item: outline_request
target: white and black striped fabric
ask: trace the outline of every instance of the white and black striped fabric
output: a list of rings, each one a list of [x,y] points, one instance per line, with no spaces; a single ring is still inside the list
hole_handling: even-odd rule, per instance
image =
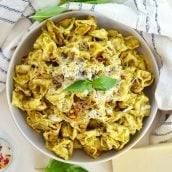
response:
[[[151,48],[155,55],[160,71],[160,79],[155,94],[157,103],[160,109],[165,110],[172,110],[172,59],[171,55],[172,45],[172,24],[171,20],[172,16],[172,0],[122,0],[124,3],[117,3],[121,0],[114,0],[114,3],[102,4],[96,4],[72,3],[68,3],[61,5],[71,10],[85,10],[96,11],[101,13],[113,19],[131,27],[137,30],[139,34],[143,37]],[[1,35],[0,40],[0,91],[4,91],[6,76],[10,59],[15,49],[25,33],[32,29],[33,26],[37,24],[37,22],[34,22],[27,17],[33,14],[38,10],[48,6],[51,6],[59,4],[59,0],[12,0],[0,0],[0,31]],[[154,141],[158,137],[158,140],[157,142],[162,142],[165,137],[159,137],[158,136],[160,130],[162,130],[162,128],[156,130],[152,138]],[[167,130],[167,134],[172,131],[172,127],[169,127],[172,122],[172,117],[171,115],[164,124],[168,127],[169,130]],[[163,132],[163,136],[166,134],[166,128]],[[169,125],[166,125],[167,121]],[[172,138],[172,134],[171,134],[170,138]]]
[[[171,114],[168,112],[163,112],[161,111],[159,115],[160,121],[162,121],[161,125],[154,130],[150,136],[150,144],[155,144],[159,143],[172,142],[172,114]],[[161,115],[163,116],[160,116]]]

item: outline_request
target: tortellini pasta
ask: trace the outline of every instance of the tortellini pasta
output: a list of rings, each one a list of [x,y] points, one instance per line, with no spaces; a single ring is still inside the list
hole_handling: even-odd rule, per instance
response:
[[[151,85],[154,78],[148,69],[145,59],[137,50],[140,45],[139,41],[133,36],[129,36],[125,37],[117,31],[99,28],[94,17],[90,16],[85,19],[70,18],[62,20],[58,23],[48,20],[42,28],[42,32],[36,40],[33,46],[33,50],[29,52],[27,56],[22,58],[22,63],[15,67],[14,84],[14,88],[12,96],[12,104],[25,112],[28,125],[32,127],[35,131],[43,135],[46,148],[53,152],[58,156],[66,160],[71,159],[74,149],[81,149],[92,158],[97,158],[104,152],[112,150],[117,151],[123,148],[130,140],[131,136],[142,128],[144,117],[149,116],[151,107],[149,99],[143,92],[144,88]],[[65,91],[64,89],[76,81],[85,79],[92,80],[101,76],[108,76],[116,79],[117,84],[110,89],[105,91],[97,90],[93,88],[83,91]]]

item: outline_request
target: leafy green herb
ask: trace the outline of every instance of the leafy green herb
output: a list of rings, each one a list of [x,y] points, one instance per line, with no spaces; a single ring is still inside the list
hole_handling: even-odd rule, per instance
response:
[[[91,4],[99,4],[112,2],[112,0],[89,0],[87,1],[86,2],[86,3]]]
[[[33,16],[30,16],[30,18],[34,18],[33,19],[40,22],[44,20],[54,16],[58,14],[62,13],[66,11],[68,11],[70,10],[61,6],[51,6],[53,7],[48,7],[36,12]],[[112,0],[61,0],[61,3],[59,4],[63,4],[69,2],[80,2],[92,4],[99,4],[112,2]]]
[[[96,79],[92,81],[86,80],[80,80],[75,82],[63,90],[68,91],[82,91],[92,88],[92,87],[96,89],[97,90],[105,91],[113,87],[116,83],[116,79],[106,76],[102,76],[98,78],[96,78]]]
[[[40,22],[50,17],[52,17],[56,15],[64,12],[68,10],[67,9],[63,7],[58,6],[54,6],[52,7],[48,7],[41,10],[37,12],[32,16],[29,18],[32,18]]]
[[[78,81],[77,81],[72,84],[66,88],[65,87],[65,91],[83,91],[91,88],[92,86],[91,81],[87,80],[80,80]]]
[[[113,87],[116,83],[116,79],[106,76],[102,76],[100,77],[95,79],[92,84],[92,87],[98,90],[104,91],[108,90]]]
[[[63,4],[69,2],[86,2],[88,0],[61,0],[61,4]]]
[[[105,3],[112,2],[112,0],[61,0],[61,4],[68,2],[80,2],[94,4],[98,4]]]
[[[48,165],[44,170],[44,172],[88,172],[87,170],[83,168],[76,165],[62,162],[55,160],[50,160]]]

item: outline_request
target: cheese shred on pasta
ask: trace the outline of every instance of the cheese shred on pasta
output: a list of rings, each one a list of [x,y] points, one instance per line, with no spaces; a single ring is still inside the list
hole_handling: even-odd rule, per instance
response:
[[[42,28],[42,32],[33,45],[33,49],[27,56],[22,59],[22,64],[15,66],[14,84],[15,82],[12,98],[12,104],[16,106],[26,113],[26,121],[35,131],[41,133],[45,140],[45,146],[52,151],[58,156],[66,160],[71,159],[74,149],[83,149],[90,157],[95,158],[99,157],[103,152],[111,150],[117,151],[123,148],[129,141],[131,136],[142,128],[143,118],[149,116],[151,107],[149,102],[149,98],[144,94],[143,89],[148,86],[153,82],[153,77],[148,68],[143,56],[138,53],[137,49],[140,45],[139,41],[133,36],[129,36],[125,37],[115,30],[109,30],[98,27],[94,17],[88,15],[87,19],[68,18],[61,21],[57,24],[49,19]],[[96,90],[92,88],[84,91],[64,91],[64,89],[76,81],[86,79],[93,80],[101,76],[108,76],[117,80],[117,84],[107,91]]]

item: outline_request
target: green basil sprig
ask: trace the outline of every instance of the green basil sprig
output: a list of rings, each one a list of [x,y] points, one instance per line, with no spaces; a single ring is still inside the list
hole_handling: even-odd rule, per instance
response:
[[[54,16],[58,14],[62,13],[66,11],[67,11],[69,10],[63,7],[57,6],[51,6],[53,7],[48,7],[36,12],[33,16],[29,17],[32,18],[35,20],[40,22],[46,19]]]
[[[68,91],[83,91],[87,89],[89,89],[93,86],[92,85],[91,81],[87,80],[81,80],[77,81],[72,84],[63,90]]]
[[[116,83],[117,80],[113,78],[106,76],[102,76],[98,78],[97,77],[94,81],[93,79],[92,86],[92,87],[98,90],[104,91],[108,90],[113,87]]]
[[[52,7],[47,7],[41,10],[36,12],[33,16],[30,16],[30,18],[34,18],[33,19],[40,22],[44,20],[54,16],[58,14],[62,13],[66,11],[68,11],[70,10],[62,6],[50,6]],[[63,4],[69,2],[81,2],[91,4],[99,4],[112,2],[112,0],[61,0],[61,4]]]
[[[92,81],[88,80],[89,79],[84,80],[80,80],[75,82],[63,90],[68,91],[84,91],[88,89],[93,88],[97,90],[104,91],[106,91],[113,87],[116,83],[117,81],[116,79],[106,76],[102,76],[97,78]]]
[[[47,167],[40,169],[36,169],[39,170],[43,170],[45,172],[88,172],[87,170],[79,166],[72,164],[62,162],[55,160],[50,160],[48,165],[47,166]]]
[[[80,2],[92,4],[98,4],[105,3],[112,2],[112,0],[61,0],[61,4],[68,2]]]

